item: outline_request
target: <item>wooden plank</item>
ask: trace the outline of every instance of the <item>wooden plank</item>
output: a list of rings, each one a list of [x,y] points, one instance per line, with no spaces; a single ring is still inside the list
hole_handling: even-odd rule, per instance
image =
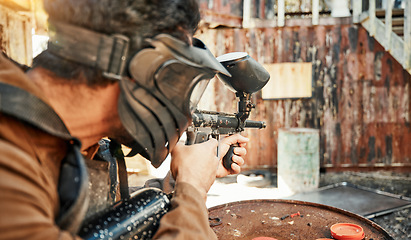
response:
[[[401,9],[397,8],[392,10],[392,16],[396,17],[400,16],[398,17],[404,16],[404,9]],[[376,17],[381,18],[383,18],[385,15],[385,9],[376,9]]]
[[[392,24],[393,28],[395,26],[403,26],[404,24],[404,19],[406,18],[402,17],[398,17],[396,18],[392,18]],[[382,19],[383,23],[385,23],[385,19]]]
[[[32,28],[31,19],[23,14],[21,16],[20,12],[14,11],[7,7],[0,6],[0,25],[1,41],[0,46],[2,50],[6,52],[6,54],[16,61],[23,64],[31,65],[32,61],[32,45],[31,32]]]
[[[9,47],[9,43],[10,39],[8,35],[9,33],[7,30],[7,23],[8,13],[8,9],[4,7],[0,4],[0,51],[6,52],[7,54]]]
[[[369,33],[370,31],[370,35],[374,37],[376,34],[376,27],[375,23],[376,15],[376,1],[374,0],[369,0],[369,14],[370,24],[371,22]]]
[[[31,0],[8,0],[11,1],[20,6],[28,10],[32,9],[31,8]]]
[[[312,0],[312,25],[318,25],[319,21],[319,0]]]
[[[360,21],[360,16],[362,12],[362,0],[358,0],[360,1],[353,1],[353,22],[355,23],[359,23]]]
[[[404,53],[405,57],[404,66],[411,75],[411,3],[410,1],[406,1],[405,6],[404,16],[405,20],[404,21]]]
[[[266,64],[264,65],[267,70],[270,74],[270,79],[266,86],[262,90],[262,95],[263,99],[272,99],[307,98],[312,96],[312,63],[279,63],[275,64]]]
[[[18,11],[30,11],[31,9],[31,0],[0,0],[0,5],[2,5],[7,7],[13,10]]]
[[[283,27],[285,22],[285,0],[278,0],[278,6],[277,23],[278,21],[277,25],[280,27]]]
[[[250,27],[251,23],[251,0],[244,0],[243,3],[243,24],[244,28],[246,28]]]
[[[39,35],[47,35],[48,23],[47,24],[48,17],[47,13],[44,10],[43,5],[43,1],[41,0],[33,0],[34,2],[32,6],[33,12],[34,12],[35,24],[35,33]]]
[[[239,28],[242,26],[243,20],[242,18],[234,15],[221,14],[213,11],[204,9],[200,9],[201,17],[202,21],[203,21],[208,24],[209,29],[210,28],[215,28],[221,26],[231,27],[235,28]]]
[[[385,39],[384,46],[386,51],[390,51],[391,47],[391,41],[392,23],[392,9],[394,4],[394,0],[388,0],[387,5],[385,16],[385,22],[384,20],[385,30]]]

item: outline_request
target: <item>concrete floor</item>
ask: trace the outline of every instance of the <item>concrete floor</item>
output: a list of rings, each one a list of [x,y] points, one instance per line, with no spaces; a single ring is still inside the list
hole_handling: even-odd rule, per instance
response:
[[[292,193],[279,190],[273,183],[270,178],[269,182],[262,187],[247,186],[247,185],[237,182],[237,175],[233,175],[218,179],[212,186],[207,195],[207,200],[206,205],[208,208],[219,205],[231,202],[246,200],[261,199],[275,199],[284,198],[292,195]],[[154,174],[133,174],[129,175],[129,186],[143,186],[146,181],[153,178],[163,178],[167,173],[167,171],[154,172],[150,172]]]
[[[232,202],[244,200],[261,199],[275,199],[282,198],[292,195],[285,192],[280,191],[277,187],[272,186],[272,185],[260,188],[261,187],[254,187],[246,186],[242,184],[236,182],[236,176],[231,176],[221,179],[217,179],[215,183],[212,186],[209,192],[208,192],[206,205],[208,208],[222,204]],[[129,182],[130,186],[143,186],[147,180],[162,176],[148,175],[141,175],[133,174],[129,176]]]
[[[235,175],[233,176],[229,176],[221,179],[217,179],[209,191],[206,204],[208,208],[226,203],[245,200],[262,199],[275,199],[284,198],[293,194],[291,193],[279,190],[276,186],[273,185],[271,181],[266,186],[260,187],[247,186],[247,185],[237,182],[237,176]]]
[[[264,187],[257,187],[247,186],[243,184],[237,183],[237,175],[231,175],[224,178],[217,179],[211,188],[208,194],[206,205],[208,208],[225,203],[244,200],[261,199],[275,199],[290,196],[291,194],[279,190],[276,186],[276,179],[269,179],[266,183]],[[169,170],[170,159],[168,157],[163,164],[157,169],[148,164],[143,161],[135,161],[138,163],[134,163],[133,169],[138,169],[139,173],[133,174],[129,174],[129,186],[143,186],[148,179],[157,178],[164,178]]]

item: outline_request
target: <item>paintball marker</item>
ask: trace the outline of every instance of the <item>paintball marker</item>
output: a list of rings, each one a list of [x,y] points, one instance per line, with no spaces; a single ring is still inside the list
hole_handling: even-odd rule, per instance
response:
[[[233,77],[227,77],[223,75],[218,75],[218,78],[224,82],[231,90],[235,92],[239,100],[238,105],[238,112],[234,114],[208,111],[195,111],[192,115],[192,125],[187,128],[187,145],[204,142],[211,137],[218,139],[220,135],[228,135],[241,132],[246,128],[265,128],[265,122],[248,120],[251,110],[255,107],[251,102],[251,94],[261,89],[269,80],[269,73],[259,64],[246,53],[232,53],[221,56],[217,58],[220,62],[230,73]],[[171,208],[170,198],[160,190],[151,188],[142,189],[123,199],[107,209],[97,214],[84,222],[79,232],[79,236],[86,240],[107,239],[151,239],[157,230],[161,217]],[[223,159],[223,164],[226,169],[231,169],[233,150],[235,146],[230,146],[230,149]]]
[[[196,110],[192,115],[192,125],[188,127],[186,132],[187,136],[186,145],[189,145],[206,141],[211,137],[218,139],[220,135],[229,135],[242,132],[246,128],[266,128],[265,122],[248,120],[251,110],[256,107],[251,101],[251,95],[264,87],[268,81],[270,77],[269,73],[257,62],[246,53],[242,52],[236,52],[223,55],[217,58],[220,62],[230,73],[231,77],[220,74],[216,76],[227,85],[229,89],[236,93],[236,97],[239,99],[238,104],[238,113],[232,114],[217,112]],[[223,159],[223,164],[227,171],[231,169],[233,150],[236,145],[232,145]]]

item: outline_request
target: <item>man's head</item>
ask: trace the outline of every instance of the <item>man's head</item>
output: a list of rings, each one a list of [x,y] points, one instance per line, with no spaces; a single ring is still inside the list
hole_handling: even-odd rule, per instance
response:
[[[81,27],[100,33],[109,35],[116,34],[121,34],[129,37],[129,52],[133,53],[147,46],[144,39],[153,37],[161,33],[165,33],[170,35],[185,42],[190,42],[193,34],[195,33],[200,17],[199,9],[196,0],[84,0],[44,0],[44,7],[49,16],[49,21],[55,21]],[[42,67],[48,69],[58,76],[74,81],[80,79],[79,76],[84,76],[88,85],[103,85],[111,81],[101,77],[101,72],[93,68],[83,66],[79,64],[57,57],[46,50],[34,60],[33,67]]]
[[[91,87],[103,86],[111,81],[118,81],[121,92],[118,99],[118,115],[124,127],[134,141],[126,143],[133,149],[132,154],[139,153],[151,161],[154,166],[159,166],[173,148],[191,120],[191,112],[208,83],[218,72],[230,75],[199,39],[191,39],[199,20],[199,10],[195,0],[84,0],[46,0],[45,7],[50,15],[50,37],[48,50],[34,61],[36,65],[48,69],[58,76],[69,79],[67,82],[74,82],[76,78],[87,79],[87,84]]]
[[[188,36],[192,36],[196,30],[200,17],[198,6],[196,0],[98,0],[45,0],[44,5],[45,9],[49,15],[49,20],[68,23],[106,34],[122,34],[130,38],[131,46],[131,50],[138,50],[142,38],[151,38],[161,33],[165,33],[184,41],[188,41]]]

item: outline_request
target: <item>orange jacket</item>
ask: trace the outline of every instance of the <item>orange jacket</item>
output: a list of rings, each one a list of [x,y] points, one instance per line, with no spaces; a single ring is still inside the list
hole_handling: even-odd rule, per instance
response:
[[[64,140],[57,138],[12,117],[0,112],[0,239],[75,239],[79,238],[59,229],[55,223],[55,219],[59,211],[59,198],[57,190],[60,167],[62,160],[66,154],[66,144]],[[216,236],[208,224],[208,212],[200,194],[190,183],[180,183],[176,187],[174,196],[172,200],[172,210],[161,219],[160,226],[153,239],[216,239]],[[47,103],[47,99],[42,98],[41,91],[18,67],[0,55],[0,81],[19,87],[37,96]]]

